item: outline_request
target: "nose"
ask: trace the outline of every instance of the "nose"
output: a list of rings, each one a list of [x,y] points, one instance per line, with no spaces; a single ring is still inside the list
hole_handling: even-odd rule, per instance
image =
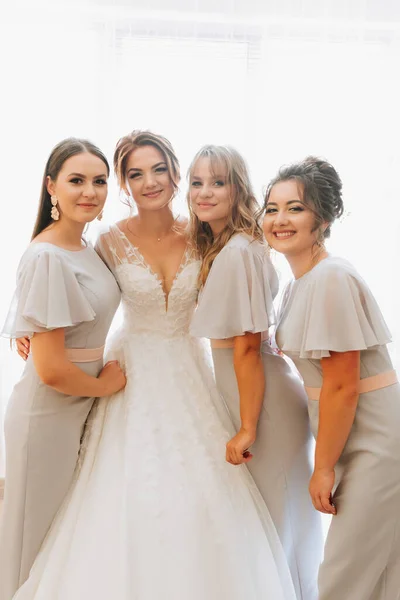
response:
[[[274,218],[275,216],[274,221],[275,226],[283,226],[288,224],[288,219],[286,211],[280,210],[275,213]]]
[[[87,182],[83,191],[83,195],[88,198],[92,198],[95,197],[96,193],[95,187],[94,186],[91,182]]]
[[[145,188],[151,188],[155,187],[156,183],[155,177],[154,173],[150,171],[150,172],[144,174],[144,184]]]
[[[206,184],[204,184],[201,188],[199,195],[202,198],[209,198],[212,194],[212,188]]]

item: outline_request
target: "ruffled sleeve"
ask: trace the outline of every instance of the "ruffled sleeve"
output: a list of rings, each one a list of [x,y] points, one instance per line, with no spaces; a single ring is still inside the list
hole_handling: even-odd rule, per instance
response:
[[[225,247],[216,258],[213,264],[204,287],[200,294],[198,306],[191,323],[190,332],[194,337],[204,337],[214,339],[223,339],[242,335],[247,332],[255,333],[267,331],[274,322],[273,293],[272,287],[277,285],[276,274],[263,247],[257,242],[252,242],[257,245],[253,249],[251,242],[241,245],[237,244]]]
[[[348,262],[340,259],[327,259],[318,264],[314,273],[310,272],[304,279],[293,283],[292,300],[288,302],[287,312],[283,326],[283,342],[280,347],[283,351],[298,353],[300,358],[319,359],[330,356],[330,351],[338,352],[359,351],[385,344],[391,341],[391,336],[377,303],[366,283]]]
[[[75,274],[65,258],[59,253],[51,249],[36,249],[31,246],[21,261],[17,275],[17,288],[2,332],[3,336],[14,338],[25,336],[58,328],[69,327],[95,318],[95,312],[84,294]]]

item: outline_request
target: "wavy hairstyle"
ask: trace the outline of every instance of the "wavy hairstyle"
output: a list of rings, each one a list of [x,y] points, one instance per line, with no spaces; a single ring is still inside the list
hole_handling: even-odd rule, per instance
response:
[[[63,140],[54,147],[47,161],[44,172],[41,189],[38,211],[31,240],[33,239],[53,222],[51,215],[52,204],[51,203],[51,197],[47,189],[47,178],[49,177],[55,182],[65,162],[70,158],[75,155],[83,153],[90,153],[102,160],[106,167],[108,176],[110,172],[109,163],[101,150],[88,140],[71,137]]]
[[[313,211],[315,218],[315,227],[314,231],[320,230],[320,235],[319,244],[323,243],[323,240],[330,237],[331,231],[331,226],[335,220],[343,215],[344,209],[342,197],[342,182],[339,175],[333,166],[325,160],[314,156],[310,156],[302,161],[281,167],[278,173],[269,183],[265,195],[263,213],[265,211],[271,191],[274,185],[280,182],[291,180],[295,181],[302,186],[302,194],[304,203]],[[324,223],[328,223],[327,228],[323,232],[320,226]]]
[[[152,146],[161,152],[167,166],[170,179],[175,193],[177,192],[180,180],[180,165],[171,143],[164,137],[147,130],[134,130],[127,135],[122,137],[117,143],[114,155],[114,171],[120,188],[124,190],[126,186],[126,173],[127,163],[130,155],[136,148],[147,146]]]
[[[238,233],[246,233],[255,240],[263,241],[263,233],[257,218],[259,207],[251,184],[247,166],[242,156],[234,148],[214,145],[206,145],[200,149],[194,158],[188,170],[189,188],[187,198],[190,214],[190,235],[191,241],[201,260],[202,264],[199,275],[199,285],[204,285],[215,258],[228,242],[232,236]],[[210,160],[211,173],[215,174],[222,164],[226,172],[227,183],[232,185],[231,210],[225,228],[215,237],[208,223],[200,221],[193,211],[190,198],[190,186],[192,177],[197,161],[203,158]]]

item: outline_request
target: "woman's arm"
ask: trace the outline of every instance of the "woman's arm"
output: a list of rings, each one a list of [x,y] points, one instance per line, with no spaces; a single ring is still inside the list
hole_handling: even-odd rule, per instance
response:
[[[331,503],[331,494],[335,480],[334,468],[348,439],[355,416],[359,394],[360,366],[360,351],[350,351],[349,352],[339,353],[332,352],[330,357],[322,359],[323,383],[319,403],[319,424],[316,444],[314,473],[310,482],[310,492],[314,506],[318,510],[325,513],[336,514],[335,508]]]
[[[262,358],[260,353],[261,339],[261,333],[246,333],[242,336],[234,337],[234,346],[233,361],[239,391],[240,403],[241,428],[237,435],[232,438],[227,444],[226,459],[229,463],[237,465],[251,460],[252,455],[246,452],[256,439],[256,432],[258,420],[262,408],[265,386],[265,379]]]
[[[47,385],[66,395],[89,397],[101,397],[110,395],[117,392],[125,386],[126,382],[125,376],[116,361],[112,361],[105,366],[97,378],[89,375],[67,359],[65,351],[65,340],[64,329],[61,328],[42,333],[36,333],[31,340],[31,348],[34,365],[40,379]]]

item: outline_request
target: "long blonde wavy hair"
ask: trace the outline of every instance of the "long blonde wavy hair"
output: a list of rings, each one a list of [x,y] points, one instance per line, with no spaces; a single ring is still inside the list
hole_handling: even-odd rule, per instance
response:
[[[187,198],[190,215],[190,236],[191,242],[202,262],[199,277],[199,284],[204,286],[214,260],[235,233],[246,233],[255,240],[264,241],[263,233],[258,220],[260,209],[251,184],[247,166],[242,156],[234,148],[214,145],[206,145],[197,152],[188,170],[189,187]],[[206,157],[210,162],[210,170],[214,174],[223,166],[226,173],[226,183],[231,185],[233,193],[231,199],[231,210],[225,227],[218,235],[214,236],[208,223],[200,221],[193,211],[191,203],[191,184],[194,170],[198,160]]]

